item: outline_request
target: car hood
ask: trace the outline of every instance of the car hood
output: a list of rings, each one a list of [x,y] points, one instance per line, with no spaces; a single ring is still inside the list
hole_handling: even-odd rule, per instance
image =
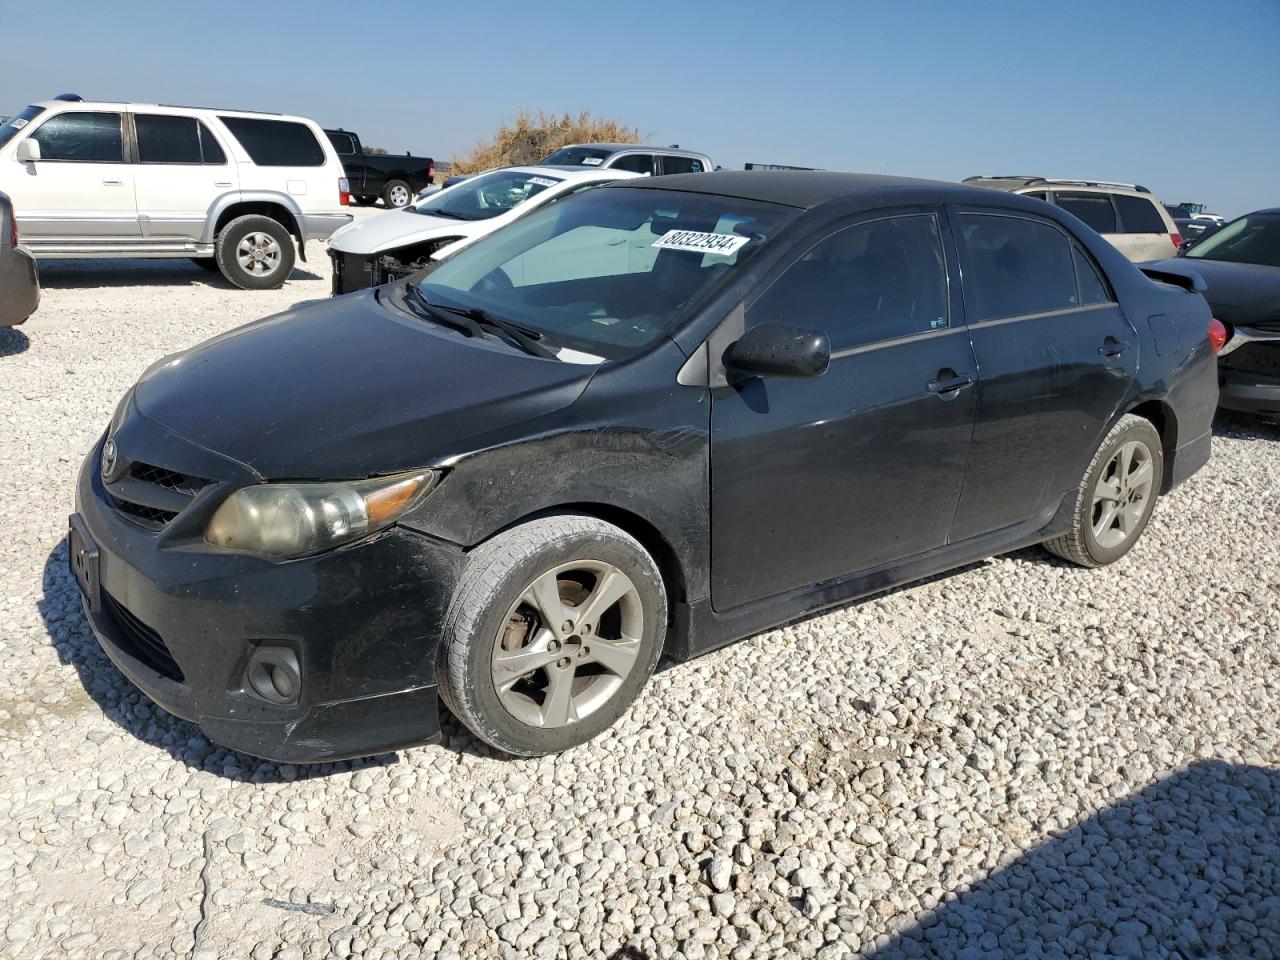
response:
[[[1252,325],[1260,322],[1280,320],[1280,267],[1180,257],[1156,262],[1150,266],[1158,267],[1165,265],[1183,272],[1191,270],[1201,275],[1208,287],[1204,294],[1218,320],[1237,325]]]
[[[596,367],[528,356],[493,338],[471,339],[446,327],[405,314],[383,301],[393,297],[397,288],[382,288],[302,306],[229,332],[155,364],[140,380],[133,395],[140,414],[187,440],[250,467],[264,479],[352,479],[423,466],[469,450],[467,444],[488,433],[566,407],[581,393]]]
[[[345,253],[370,254],[433,238],[451,236],[466,237],[491,229],[499,219],[475,221],[466,221],[412,212],[405,208],[378,213],[355,221],[334,233],[330,239],[330,247]]]

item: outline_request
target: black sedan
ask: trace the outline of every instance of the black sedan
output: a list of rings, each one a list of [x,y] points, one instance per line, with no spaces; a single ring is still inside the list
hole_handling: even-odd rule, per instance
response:
[[[1220,405],[1226,409],[1280,416],[1280,208],[1257,211],[1232,221],[1176,259],[1159,262],[1151,266],[1190,269],[1201,275],[1207,287],[1204,293],[1216,318],[1228,326],[1230,337],[1219,355]]]
[[[16,219],[9,197],[0,192],[0,327],[21,325],[38,307],[40,296],[38,273],[34,258],[25,250],[20,247]]]
[[[438,696],[476,735],[510,753],[533,755],[569,748],[607,730],[639,692],[663,654],[681,661],[825,607],[1035,542],[1082,566],[1102,566],[1126,555],[1146,526],[1158,497],[1207,462],[1217,387],[1209,308],[1175,266],[1152,280],[1069,213],[1017,195],[927,181],[816,172],[726,172],[634,180],[573,196],[496,232],[414,280],[363,291],[256,322],[155,364],[126,396],[80,471],[68,550],[94,632],[117,666],[167,710],[197,722],[214,741],[270,759],[318,760],[381,752],[438,738]]]

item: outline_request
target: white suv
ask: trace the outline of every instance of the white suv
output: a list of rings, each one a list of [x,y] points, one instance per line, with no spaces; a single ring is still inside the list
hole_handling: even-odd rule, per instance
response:
[[[281,286],[295,263],[295,246],[305,261],[307,240],[324,238],[353,219],[344,209],[349,200],[343,169],[330,141],[313,121],[297,117],[239,111],[143,104],[88,102],[70,96],[28,106],[0,127],[0,190],[12,199],[24,245],[36,258],[190,258],[244,289],[267,289]]]
[[[1168,258],[1176,253],[1182,242],[1178,229],[1160,201],[1146,188],[1139,185],[1100,181],[1059,179],[1024,176],[987,176],[966,178],[965,183],[1005,190],[1041,199],[1068,211],[1100,234],[1130,260],[1136,262]]]

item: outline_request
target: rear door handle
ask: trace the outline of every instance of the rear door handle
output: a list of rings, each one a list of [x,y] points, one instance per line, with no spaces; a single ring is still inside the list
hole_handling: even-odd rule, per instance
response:
[[[1121,342],[1109,336],[1098,350],[1100,355],[1106,358],[1114,358],[1120,356],[1130,345],[1126,342]]]
[[[972,374],[958,374],[949,369],[939,370],[937,378],[929,382],[926,386],[927,392],[936,395],[945,400],[950,399],[958,395],[960,391],[976,383],[976,376]]]
[[[213,186],[222,188],[225,187],[232,187],[232,181],[215,181]]]
[[[102,181],[103,185],[112,186],[123,186],[123,180],[116,178],[104,178]]]

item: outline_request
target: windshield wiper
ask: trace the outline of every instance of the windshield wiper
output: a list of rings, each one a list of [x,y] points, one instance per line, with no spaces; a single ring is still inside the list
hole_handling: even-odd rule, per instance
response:
[[[455,311],[449,311],[431,302],[425,297],[414,283],[408,283],[406,287],[406,302],[417,307],[414,312],[418,314],[471,337],[483,335],[483,328],[473,319],[464,315],[455,315]]]
[[[435,309],[445,311],[457,316],[466,318],[477,324],[497,330],[507,340],[531,355],[546,358],[558,358],[555,353],[537,342],[543,338],[541,333],[492,314],[479,307],[464,308],[432,304]]]
[[[469,221],[469,219],[453,212],[437,209],[422,209],[414,208],[415,212],[420,214],[465,221]]]

